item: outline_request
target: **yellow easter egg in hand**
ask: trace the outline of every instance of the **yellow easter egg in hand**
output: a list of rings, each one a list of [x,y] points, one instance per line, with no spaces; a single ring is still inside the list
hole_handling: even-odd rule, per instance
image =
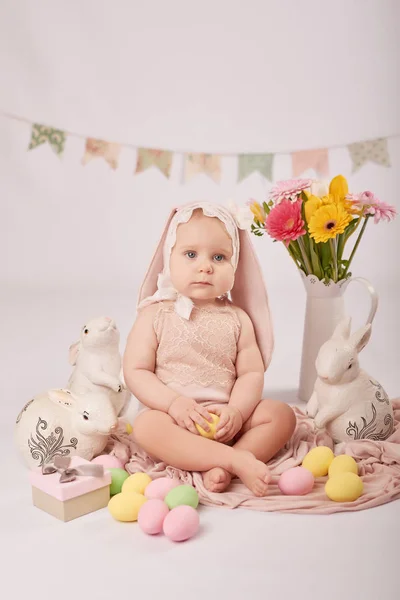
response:
[[[215,434],[216,432],[216,428],[220,418],[216,415],[212,413],[209,414],[212,418],[212,423],[208,422],[210,429],[210,431],[205,431],[200,425],[196,424],[195,423],[196,428],[200,434],[202,436],[209,439],[214,439]]]
[[[110,499],[108,506],[109,511],[114,518],[119,521],[128,522],[136,521],[141,507],[147,500],[144,496],[135,492],[126,492],[117,494]]]
[[[146,488],[151,482],[153,480],[145,473],[141,473],[139,472],[129,476],[123,483],[121,490],[122,493],[131,492],[136,492],[143,495]]]
[[[330,478],[331,477],[340,473],[351,472],[358,475],[358,467],[356,461],[351,457],[347,455],[340,455],[335,457],[331,464],[330,464],[328,473]]]
[[[332,462],[334,458],[334,454],[330,448],[325,446],[317,446],[308,452],[304,459],[303,458],[302,466],[310,471],[315,477],[319,477],[326,476],[328,472],[329,467]]]
[[[330,477],[325,486],[325,492],[330,499],[337,502],[351,502],[357,500],[363,492],[363,482],[359,476],[352,472],[343,472]]]

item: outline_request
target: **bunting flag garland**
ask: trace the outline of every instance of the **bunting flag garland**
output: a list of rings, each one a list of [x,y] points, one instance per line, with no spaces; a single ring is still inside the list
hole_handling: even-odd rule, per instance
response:
[[[136,168],[135,173],[140,173],[153,166],[157,167],[167,178],[169,177],[172,163],[172,152],[164,150],[140,148],[138,150]]]
[[[292,160],[293,176],[298,177],[308,169],[313,169],[320,177],[327,178],[329,175],[329,167],[328,148],[320,148],[322,149],[305,150],[292,153]]]
[[[239,154],[238,159],[238,181],[241,181],[256,171],[258,172],[271,182],[273,180],[272,173],[274,154]]]
[[[379,139],[361,142],[358,142],[348,145],[349,152],[352,159],[353,167],[353,173],[362,167],[366,163],[370,161],[386,167],[390,167],[390,159],[387,144],[387,138],[379,138]]]
[[[296,151],[282,151],[274,153],[254,153],[222,154],[200,153],[141,147],[132,144],[118,143],[86,136],[78,133],[68,132],[5,112],[0,109],[0,116],[27,123],[31,129],[28,151],[47,143],[60,158],[63,154],[68,137],[82,138],[85,142],[81,164],[85,166],[95,158],[101,158],[114,170],[118,170],[121,148],[131,148],[138,153],[134,173],[139,174],[154,166],[168,179],[171,175],[173,158],[176,153],[183,157],[184,180],[188,181],[197,175],[204,174],[211,178],[215,183],[220,183],[222,172],[221,160],[223,156],[234,156],[237,161],[237,183],[241,182],[256,172],[270,182],[274,181],[273,171],[277,155],[290,155],[292,164],[292,173],[287,177],[300,177],[308,170],[313,170],[319,178],[329,179],[329,150],[335,148],[347,149],[352,163],[352,173],[356,172],[369,162],[385,167],[391,166],[388,144],[389,138],[399,138],[399,134],[351,143],[321,148]]]
[[[98,157],[103,158],[109,164],[112,169],[117,169],[119,156],[121,148],[120,144],[99,140],[92,138],[88,138],[86,141],[85,152],[82,160],[82,164],[85,165],[91,160]]]
[[[189,153],[185,155],[185,180],[187,181],[196,175],[203,173],[209,176],[217,183],[220,181],[221,170],[220,157],[217,155],[201,153]]]
[[[32,124],[31,139],[28,150],[34,149],[40,145],[48,142],[53,150],[57,155],[61,155],[63,152],[66,139],[66,135],[63,131],[38,124]]]

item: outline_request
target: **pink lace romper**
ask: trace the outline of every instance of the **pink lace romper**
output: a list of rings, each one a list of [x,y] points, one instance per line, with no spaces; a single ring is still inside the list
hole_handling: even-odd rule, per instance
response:
[[[223,300],[218,305],[199,308],[194,306],[189,320],[183,318],[175,312],[173,302],[161,302],[154,320],[154,328],[158,342],[155,373],[162,382],[180,394],[193,398],[206,406],[213,403],[227,403],[236,378],[236,367],[237,347],[241,326],[236,312],[228,300]]]

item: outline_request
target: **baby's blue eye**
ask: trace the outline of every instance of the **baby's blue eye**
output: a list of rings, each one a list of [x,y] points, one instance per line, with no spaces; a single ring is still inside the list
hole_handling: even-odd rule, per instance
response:
[[[189,251],[184,254],[189,258],[192,259],[196,257],[196,252],[192,251]]]
[[[215,256],[214,254],[214,260],[217,262],[221,262],[225,259],[224,255],[220,254],[216,254]]]

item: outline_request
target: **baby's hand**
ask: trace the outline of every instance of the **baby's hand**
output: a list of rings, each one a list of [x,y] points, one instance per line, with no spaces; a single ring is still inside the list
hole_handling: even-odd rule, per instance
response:
[[[208,406],[207,410],[212,413],[216,414],[220,417],[214,438],[218,442],[224,443],[232,440],[241,429],[243,425],[243,419],[239,409],[233,406],[217,404],[217,405]]]
[[[202,427],[205,431],[211,431],[208,422],[212,422],[212,418],[206,408],[203,407],[197,403],[194,399],[183,396],[178,396],[172,403],[169,408],[168,413],[176,422],[180,427],[185,428],[194,434],[199,435],[199,433],[195,426],[195,422]]]

